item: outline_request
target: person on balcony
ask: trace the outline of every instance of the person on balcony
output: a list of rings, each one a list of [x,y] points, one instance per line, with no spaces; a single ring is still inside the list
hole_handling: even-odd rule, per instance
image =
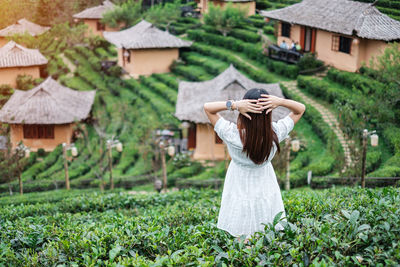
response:
[[[285,40],[283,40],[280,45],[280,48],[287,49],[288,49],[288,46]]]
[[[300,42],[296,42],[296,49],[299,53],[300,52],[302,48],[300,44],[298,43]]]
[[[296,45],[294,40],[293,39],[290,47],[290,50],[296,52]]]

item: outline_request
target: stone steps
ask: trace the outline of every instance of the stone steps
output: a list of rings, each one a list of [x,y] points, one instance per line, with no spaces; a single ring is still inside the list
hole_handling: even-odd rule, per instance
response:
[[[313,106],[321,114],[324,121],[330,126],[337,137],[342,147],[344,154],[345,162],[345,166],[343,167],[342,172],[346,171],[346,169],[354,165],[351,155],[349,144],[355,143],[353,140],[349,140],[341,129],[340,124],[336,117],[332,112],[316,101],[305,95],[297,86],[297,81],[290,81],[288,82],[282,82],[287,88],[289,90],[301,97],[306,103]]]

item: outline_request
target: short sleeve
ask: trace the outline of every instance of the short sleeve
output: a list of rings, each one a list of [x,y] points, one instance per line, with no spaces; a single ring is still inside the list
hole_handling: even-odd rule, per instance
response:
[[[280,142],[286,139],[291,131],[293,130],[294,126],[294,122],[292,118],[288,115],[285,118],[281,119],[274,123],[273,124],[275,127],[275,131],[277,135],[279,142]]]
[[[216,123],[214,127],[214,129],[218,136],[226,143],[231,143],[234,137],[233,127],[234,125],[233,123],[228,121],[222,117],[220,117]]]

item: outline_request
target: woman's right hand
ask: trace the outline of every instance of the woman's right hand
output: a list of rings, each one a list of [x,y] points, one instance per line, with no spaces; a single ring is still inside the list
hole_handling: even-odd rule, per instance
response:
[[[258,100],[256,99],[242,99],[244,100],[235,101],[233,105],[233,108],[238,110],[242,115],[251,120],[251,116],[247,113],[249,112],[254,113],[262,113],[263,108],[261,105],[257,104]]]
[[[284,99],[273,95],[261,94],[261,98],[258,99],[258,104],[262,106],[263,110],[266,109],[266,114],[270,113],[271,111],[281,105],[282,105],[282,102]]]

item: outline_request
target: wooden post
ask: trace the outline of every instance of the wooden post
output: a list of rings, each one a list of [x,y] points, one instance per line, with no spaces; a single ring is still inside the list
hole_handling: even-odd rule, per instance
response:
[[[70,190],[69,175],[68,171],[68,167],[66,151],[66,145],[64,142],[63,147],[63,152],[64,162],[65,178],[66,189],[69,190]]]
[[[367,148],[368,132],[369,131],[365,130],[363,132],[363,143],[362,162],[361,182],[362,189],[363,188],[365,188],[365,183],[366,165],[366,156]]]
[[[290,148],[291,139],[292,138],[288,137],[285,142],[286,152],[286,175],[285,186],[285,190],[290,190],[290,151],[291,153]]]
[[[167,187],[167,175],[166,164],[165,149],[164,144],[161,144],[160,142],[160,146],[161,158],[162,164],[163,180],[163,187],[166,191]],[[163,142],[162,140],[161,142]]]
[[[18,173],[19,187],[20,195],[23,195],[23,187],[21,175],[21,171],[19,162],[20,158],[18,153],[17,155],[17,169]],[[16,152],[19,153],[20,153],[20,151]]]
[[[114,185],[112,173],[112,149],[111,144],[108,144],[107,147],[108,151],[107,155],[108,154],[109,163],[110,179],[110,189],[114,189]]]

